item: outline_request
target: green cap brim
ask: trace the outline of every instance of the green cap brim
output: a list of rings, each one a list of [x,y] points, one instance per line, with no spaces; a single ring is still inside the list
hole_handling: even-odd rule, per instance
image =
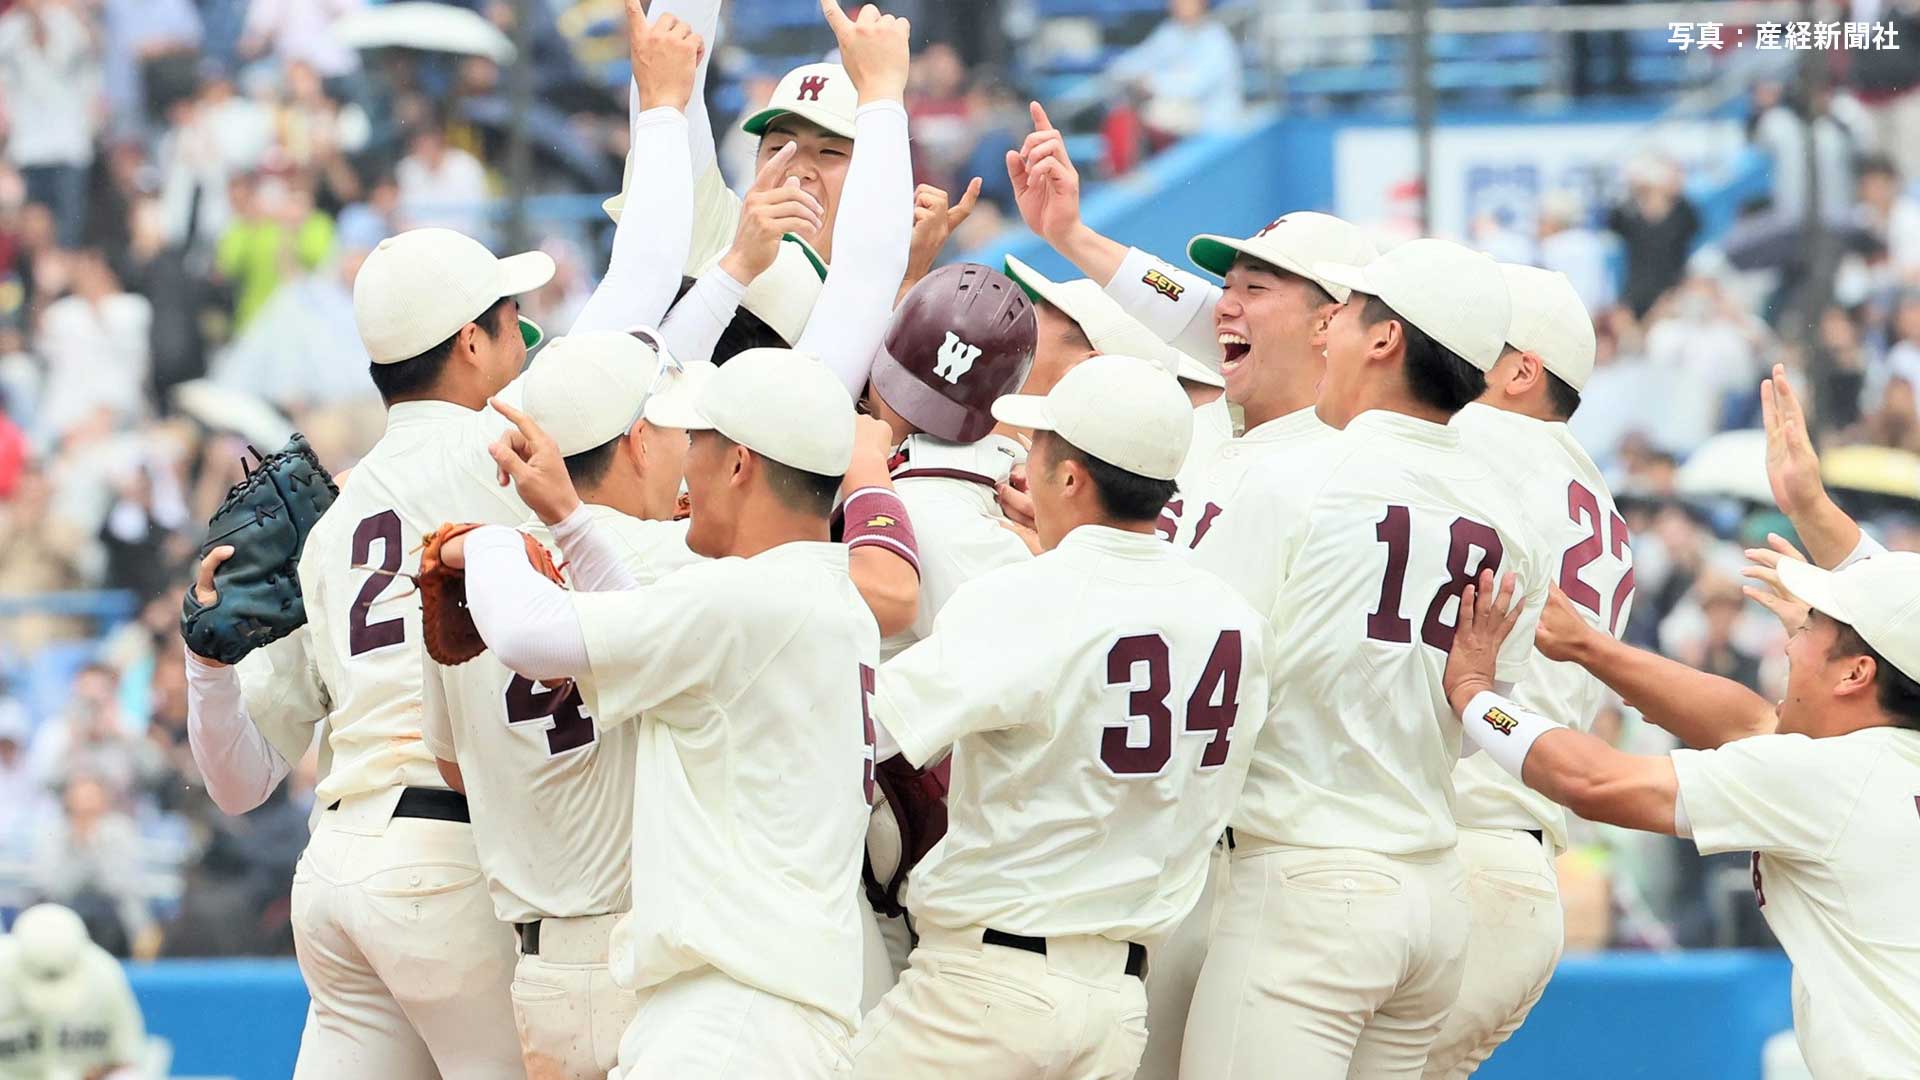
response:
[[[518,320],[520,332],[526,348],[530,350],[539,345],[544,339],[544,333],[541,327],[532,320],[524,316],[520,316]]]
[[[820,278],[824,281],[828,274],[828,266],[814,249],[799,236],[789,233],[782,236],[783,241],[793,243],[797,245]]]
[[[1188,253],[1191,262],[1202,269],[1217,276],[1223,277],[1231,267],[1237,253],[1236,250],[1217,240],[1202,236],[1194,238],[1189,244]]]
[[[1003,260],[1003,272],[1020,287],[1031,302],[1042,302],[1046,299],[1027,281],[1012,258]]]

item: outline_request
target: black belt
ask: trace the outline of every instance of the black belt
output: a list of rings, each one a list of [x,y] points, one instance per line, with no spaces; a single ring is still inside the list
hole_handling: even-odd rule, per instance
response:
[[[1046,938],[1013,934],[989,928],[983,932],[983,943],[1022,950],[1045,956],[1048,952]],[[1143,978],[1146,966],[1147,952],[1143,945],[1129,941],[1125,973],[1136,978]]]
[[[534,920],[529,922],[515,924],[514,929],[519,939],[521,955],[536,956],[540,953],[540,936],[541,920]]]
[[[465,823],[471,823],[466,795],[448,789],[408,787],[404,789],[391,816]],[[339,808],[341,801],[336,801],[326,808],[331,811]]]
[[[1534,829],[1524,830],[1538,842],[1544,846],[1547,842],[1543,830]]]

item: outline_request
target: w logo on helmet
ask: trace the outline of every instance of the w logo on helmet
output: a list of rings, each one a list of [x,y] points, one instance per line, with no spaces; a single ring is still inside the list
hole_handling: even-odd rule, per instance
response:
[[[938,361],[934,369],[934,374],[953,384],[969,372],[983,349],[964,342],[953,331],[947,331],[944,341],[937,353]]]
[[[819,75],[812,75],[801,79],[795,100],[810,100],[818,102],[827,82],[827,77]]]

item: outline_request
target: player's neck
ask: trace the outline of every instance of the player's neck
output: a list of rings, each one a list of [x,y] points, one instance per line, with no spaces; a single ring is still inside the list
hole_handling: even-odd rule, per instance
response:
[[[1515,397],[1490,389],[1487,394],[1476,400],[1477,404],[1547,423],[1560,422],[1561,418],[1555,415],[1544,394]]]
[[[804,542],[828,542],[832,536],[827,518],[791,511],[776,503],[770,507],[749,507],[744,514],[728,554],[736,557],[749,558],[789,543]]]

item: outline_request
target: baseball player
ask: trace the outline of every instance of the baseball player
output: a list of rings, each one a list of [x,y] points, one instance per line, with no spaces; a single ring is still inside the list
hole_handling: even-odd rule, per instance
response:
[[[1692,747],[1661,756],[1632,755],[1533,712],[1494,689],[1490,657],[1512,633],[1511,585],[1484,573],[1464,604],[1445,689],[1470,738],[1502,769],[1587,819],[1692,839],[1703,854],[1753,850],[1755,899],[1794,964],[1793,999],[1796,1037],[1811,1073],[1819,1079],[1910,1076],[1920,1069],[1920,933],[1911,917],[1914,860],[1920,856],[1920,607],[1920,554],[1879,552],[1830,571],[1790,558],[1777,565],[1778,580],[1803,613],[1787,648],[1788,687],[1777,706],[1733,682],[1625,645],[1587,623],[1557,594],[1540,622],[1539,649],[1552,658],[1578,662]]]
[[[313,1001],[296,1077],[524,1077],[508,991],[515,959],[512,932],[496,921],[472,841],[466,798],[448,788],[420,735],[423,658],[419,607],[406,576],[417,568],[421,536],[446,520],[523,523],[530,512],[513,492],[500,486],[487,445],[505,422],[485,406],[493,394],[518,399],[517,376],[538,330],[517,317],[516,295],[541,287],[553,274],[553,260],[538,252],[498,260],[476,241],[448,230],[420,229],[387,239],[368,257],[355,282],[355,316],[388,412],[387,431],[347,478],[337,500],[308,535],[298,574],[309,626],[231,669],[189,655],[189,727],[193,750],[215,800],[230,813],[248,810],[272,791],[305,744],[287,735],[325,723],[329,769],[317,788],[315,832],[295,874],[292,911],[297,951]]]
[[[501,662],[532,681],[573,679],[597,724],[634,722],[639,733],[634,793],[633,911],[613,930],[611,968],[621,987],[650,991],[620,1042],[619,1070],[630,1077],[825,1077],[844,1070],[862,988],[858,877],[874,764],[867,701],[878,656],[878,629],[848,574],[848,548],[829,542],[828,512],[853,453],[855,415],[844,389],[826,366],[805,355],[771,350],[743,353],[721,368],[684,411],[657,397],[645,410],[649,423],[692,431],[685,481],[693,504],[687,544],[708,560],[642,588],[586,593],[562,591],[528,567],[520,537],[505,529],[479,528],[443,549],[451,565],[466,564],[468,602],[478,631]],[[569,485],[552,440],[523,419],[521,451],[496,458],[518,484]],[[590,520],[562,547],[570,560],[591,557],[599,527]]]
[[[1183,1047],[1182,1075],[1215,1078],[1265,1077],[1279,1060],[1297,1077],[1417,1078],[1459,986],[1469,928],[1464,875],[1455,848],[1451,774],[1461,740],[1439,686],[1458,596],[1482,566],[1515,569],[1537,614],[1549,580],[1511,485],[1465,449],[1463,435],[1446,421],[1487,388],[1485,374],[1500,359],[1511,320],[1507,286],[1493,260],[1445,241],[1416,239],[1361,267],[1317,264],[1315,275],[1352,290],[1325,332],[1326,365],[1315,412],[1339,434],[1249,471],[1193,554],[1262,610],[1287,651],[1273,678],[1273,707],[1232,824],[1235,847],[1218,925],[1194,994]],[[1502,678],[1519,678],[1528,649],[1518,640],[1502,653]]]
[[[614,985],[607,966],[611,926],[629,908],[633,776],[639,732],[635,725],[597,725],[574,687],[545,687],[510,671],[490,653],[453,668],[427,662],[422,713],[422,735],[449,784],[469,796],[476,848],[498,920],[514,926],[520,953],[512,985],[512,1001],[529,1078],[604,1077],[616,1064],[618,1041],[638,1005],[637,996]],[[563,511],[542,504],[521,488],[559,537],[591,520],[615,561],[574,560],[567,568],[577,588],[603,588],[615,566],[624,571],[616,582],[647,584],[698,559],[685,544],[685,524],[673,521],[688,436],[638,419],[649,400],[684,398],[713,370],[709,364],[682,373],[633,335],[589,332],[551,342],[522,382],[525,411],[549,432],[579,493],[578,504]]]
[[[856,1075],[876,1077],[1130,1077],[1147,1038],[1146,960],[1196,903],[1211,848],[1240,789],[1267,699],[1264,621],[1227,587],[1158,542],[1152,529],[1191,437],[1192,409],[1174,380],[1154,362],[1102,355],[1073,368],[1047,395],[1002,397],[992,412],[1006,423],[1037,432],[1031,469],[1043,555],[974,579],[953,595],[927,638],[882,666],[873,700],[878,728],[911,763],[925,764],[952,746],[954,787],[948,832],[915,872],[908,888],[920,938],[907,973],[863,1023],[855,1048]]]
[[[1467,448],[1510,484],[1547,545],[1539,560],[1552,569],[1583,619],[1598,632],[1620,636],[1629,614],[1634,587],[1630,538],[1603,476],[1566,427],[1594,361],[1595,341],[1591,318],[1565,275],[1525,266],[1502,264],[1513,311],[1504,352],[1487,377],[1488,391],[1453,418]],[[1561,950],[1563,936],[1554,857],[1568,846],[1565,811],[1500,771],[1484,754],[1460,762],[1454,772],[1458,853],[1467,873],[1472,905],[1472,926],[1461,990],[1428,1057],[1425,1075],[1433,1080],[1470,1075],[1520,1025],[1547,985]],[[1589,730],[1604,698],[1604,686],[1577,665],[1552,661],[1533,652],[1514,698],[1533,711],[1581,731]]]
[[[1366,264],[1377,252],[1357,227],[1329,215],[1299,211],[1282,216],[1248,239],[1203,234],[1190,240],[1187,253],[1197,266],[1222,278],[1224,289],[1093,231],[1079,216],[1079,177],[1066,152],[1064,140],[1037,101],[1030,106],[1035,128],[1019,150],[1007,152],[1008,169],[1024,221],[1157,337],[1182,353],[1217,361],[1225,395],[1197,409],[1195,446],[1160,531],[1171,542],[1192,548],[1221,514],[1224,496],[1252,463],[1296,450],[1327,433],[1312,411],[1322,366],[1319,337],[1333,311],[1348,298],[1348,288],[1316,274],[1316,263]],[[1241,411],[1237,423],[1229,407]]]
[[[80,1080],[101,1077],[128,1080],[146,1076],[149,1053],[141,1014],[119,962],[90,940],[80,917],[65,907],[42,903],[19,914],[8,937],[0,938],[0,1076],[14,1080]]]
[[[1005,273],[1022,287],[1034,304],[1037,328],[1034,362],[1021,393],[1040,395],[1047,393],[1070,368],[1095,355],[1122,355],[1154,360],[1176,375],[1196,410],[1220,397],[1225,383],[1217,369],[1166,344],[1130,315],[1096,283],[1088,279],[1054,282],[1014,256],[1005,259]]]

